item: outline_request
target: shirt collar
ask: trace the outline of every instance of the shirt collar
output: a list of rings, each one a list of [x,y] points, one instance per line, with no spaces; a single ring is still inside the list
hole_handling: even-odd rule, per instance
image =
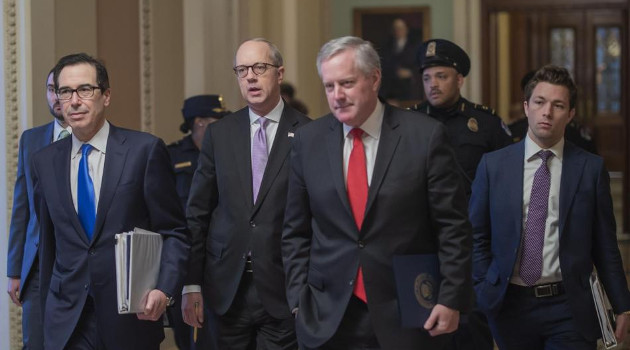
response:
[[[372,114],[368,118],[359,128],[363,130],[366,134],[376,139],[379,139],[384,115],[384,105],[378,100],[376,106]],[[344,124],[343,125],[344,137],[347,137],[348,134],[354,127]]]
[[[532,160],[540,150],[546,150],[538,146],[530,137],[528,132],[525,141],[525,158],[528,162]],[[554,145],[548,149],[552,152],[557,159],[562,160],[563,154],[564,144],[565,142],[564,137]]]
[[[85,143],[89,143],[95,149],[99,151],[104,154],[106,149],[108,136],[110,129],[110,125],[106,119],[103,125],[100,130],[96,133],[92,139]],[[72,158],[76,157],[81,151],[81,147],[85,142],[80,141],[73,133],[72,138]]]
[[[282,98],[280,98],[278,103],[267,115],[263,116],[268,119],[277,123],[280,121],[280,120],[284,105]],[[260,116],[253,112],[251,108],[249,108],[249,114],[250,124],[254,124],[261,116]]]

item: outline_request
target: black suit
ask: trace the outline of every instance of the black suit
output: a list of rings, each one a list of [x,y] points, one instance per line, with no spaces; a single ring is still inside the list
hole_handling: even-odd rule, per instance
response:
[[[173,172],[166,147],[160,139],[145,133],[110,126],[93,238],[89,241],[81,225],[73,203],[70,180],[72,137],[52,144],[34,155],[33,172],[37,211],[41,226],[40,252],[40,273],[43,299],[45,349],[63,349],[76,327],[89,294],[94,301],[94,313],[100,336],[107,349],[155,349],[164,337],[161,321],[140,321],[135,314],[118,315],[117,308],[114,250],[114,235],[138,227],[148,229],[162,234],[164,242],[157,288],[171,296],[180,290],[188,255],[189,243],[182,210],[175,191]]]
[[[296,129],[311,120],[285,103],[265,170],[256,203],[253,204],[251,158],[250,121],[247,107],[208,126],[199,158],[199,165],[193,179],[187,210],[188,223],[192,236],[192,250],[187,284],[203,285],[204,300],[219,315],[224,315],[232,305],[242,278],[247,256],[250,251],[253,268],[253,280],[264,309],[275,319],[288,319],[291,315],[285,298],[285,284],[280,247],[280,243],[286,198],[289,167],[289,153],[291,140]]]
[[[282,250],[287,278],[287,295],[290,307],[299,307],[296,328],[298,339],[306,347],[319,347],[331,338],[336,331],[351,297],[358,266],[362,266],[372,326],[382,349],[439,349],[445,337],[432,338],[423,330],[401,328],[391,258],[397,254],[438,254],[443,277],[438,302],[453,309],[467,311],[471,297],[471,244],[470,225],[467,219],[466,199],[452,149],[447,143],[445,126],[427,116],[385,105],[384,116],[362,229],[358,231],[349,203],[342,166],[344,137],[342,124],[329,114],[297,131],[294,142]]]

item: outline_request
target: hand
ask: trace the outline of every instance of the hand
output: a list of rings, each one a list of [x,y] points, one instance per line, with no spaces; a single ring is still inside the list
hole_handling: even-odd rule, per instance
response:
[[[433,309],[429,317],[423,327],[428,331],[431,336],[435,336],[454,332],[458,327],[460,315],[459,311],[452,309],[438,303]]]
[[[616,325],[615,334],[616,338],[619,343],[623,342],[627,334],[628,330],[629,320],[630,316],[626,314],[621,314],[616,316]]]
[[[158,289],[154,289],[149,292],[146,298],[144,313],[138,313],[137,315],[138,319],[143,320],[157,321],[166,310],[167,304],[167,297],[165,293]]]
[[[203,322],[204,322],[203,313],[204,308],[202,294],[198,292],[189,293],[183,294],[182,299],[182,305],[181,307],[183,319],[185,323],[193,327],[202,328]]]
[[[22,304],[19,299],[20,289],[20,278],[15,278],[9,277],[8,280],[9,280],[8,285],[7,292],[10,296],[11,300],[16,306],[20,307],[23,305]]]

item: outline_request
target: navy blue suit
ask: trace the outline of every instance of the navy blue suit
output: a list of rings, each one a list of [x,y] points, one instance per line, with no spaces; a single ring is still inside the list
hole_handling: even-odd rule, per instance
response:
[[[589,341],[601,337],[588,279],[595,265],[615,312],[619,313],[630,310],[630,297],[617,244],[615,223],[610,192],[609,177],[602,158],[584,151],[569,142],[565,142],[563,154],[559,202],[559,233],[560,241],[559,260],[569,313],[578,331]],[[484,155],[479,165],[473,185],[470,206],[470,219],[473,226],[474,247],[473,256],[473,276],[479,308],[489,316],[490,321],[498,316],[508,301],[505,297],[517,258],[522,233],[523,211],[524,140],[500,150]],[[528,326],[521,322],[515,322],[521,326]]]
[[[47,124],[24,131],[20,139],[17,174],[15,183],[8,249],[7,270],[7,276],[20,279],[20,297],[23,307],[22,319],[23,323],[23,339],[25,347],[40,350],[43,346],[43,337],[41,323],[41,308],[39,302],[39,281],[37,261],[37,254],[39,242],[39,225],[36,217],[33,196],[33,183],[31,175],[31,159],[33,154],[51,143],[53,139],[54,121]]]
[[[94,300],[96,322],[100,337],[107,349],[156,349],[164,337],[161,321],[141,321],[134,314],[118,315],[117,308],[114,251],[114,235],[138,227],[161,233],[164,240],[159,278],[156,288],[170,295],[180,292],[189,250],[189,243],[183,212],[175,190],[174,177],[166,147],[160,139],[145,133],[118,128],[111,125],[108,139],[93,238],[89,241],[81,225],[73,204],[70,181],[70,155],[73,139],[68,138],[55,143],[34,155],[33,171],[37,212],[41,226],[40,257],[40,274],[43,293],[45,349],[63,349],[77,325],[88,295]]]

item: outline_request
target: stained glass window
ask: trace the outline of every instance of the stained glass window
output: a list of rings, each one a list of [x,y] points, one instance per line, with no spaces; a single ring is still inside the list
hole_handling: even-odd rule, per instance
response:
[[[596,81],[597,113],[620,113],[621,81],[621,52],[620,31],[620,27],[596,27],[596,44],[595,48],[596,52]]]

